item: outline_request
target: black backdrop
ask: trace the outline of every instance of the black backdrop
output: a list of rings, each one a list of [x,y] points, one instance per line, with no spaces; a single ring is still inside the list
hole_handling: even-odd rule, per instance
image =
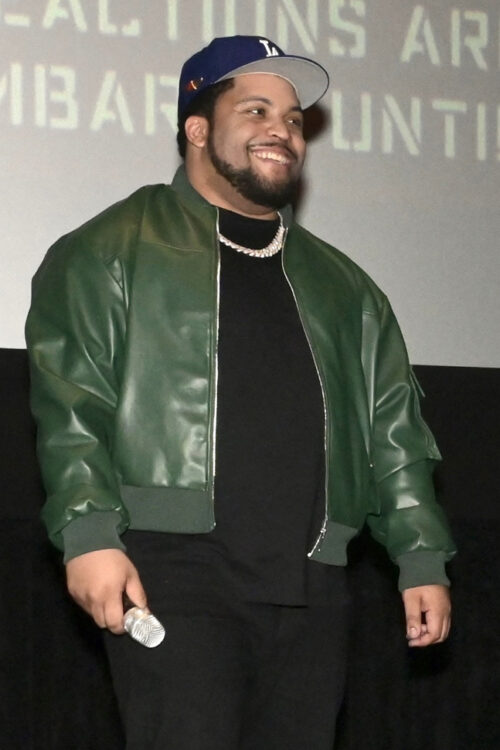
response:
[[[500,750],[499,676],[500,650],[500,565],[499,544],[500,516],[496,472],[500,457],[500,370],[419,366],[415,368],[427,396],[423,405],[424,416],[430,422],[445,459],[436,476],[439,495],[448,512],[460,553],[449,567],[453,582],[454,624],[449,642],[423,651],[406,649],[402,610],[396,587],[396,573],[383,551],[364,534],[350,546],[350,568],[354,605],[349,679],[336,750]],[[43,497],[34,454],[34,430],[28,408],[28,378],[26,354],[23,350],[0,350],[1,503],[0,508],[0,664],[2,672],[0,691],[1,748],[16,750],[119,750],[124,744],[98,631],[66,596],[59,555],[48,546],[38,516]]]

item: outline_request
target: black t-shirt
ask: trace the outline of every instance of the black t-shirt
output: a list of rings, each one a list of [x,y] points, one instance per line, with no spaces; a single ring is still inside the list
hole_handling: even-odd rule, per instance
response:
[[[308,560],[307,555],[320,531],[324,515],[324,407],[320,383],[309,345],[303,329],[291,289],[283,271],[281,251],[268,259],[249,256],[219,243],[221,255],[216,448],[215,506],[216,528],[207,535],[161,534],[161,547],[184,578],[188,590],[194,586],[217,590],[222,586],[244,600],[291,605],[303,605],[313,601],[321,601],[328,589],[328,566]],[[219,210],[219,227],[222,234],[245,247],[260,248],[268,244],[277,230],[278,222],[248,218],[226,210]]]

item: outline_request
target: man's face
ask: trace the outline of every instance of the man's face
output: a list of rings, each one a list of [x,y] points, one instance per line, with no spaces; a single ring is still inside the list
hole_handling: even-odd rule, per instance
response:
[[[247,74],[235,77],[233,87],[221,95],[217,101],[207,143],[207,151],[218,180],[222,177],[225,183],[223,189],[225,198],[230,204],[232,196],[237,211],[241,203],[241,197],[257,207],[280,208],[292,199],[302,170],[306,149],[303,134],[303,116],[294,88],[287,80],[271,74]]]

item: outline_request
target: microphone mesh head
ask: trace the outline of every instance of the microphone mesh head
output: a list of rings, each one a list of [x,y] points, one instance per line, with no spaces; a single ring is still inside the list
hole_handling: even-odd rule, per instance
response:
[[[165,631],[163,626],[155,616],[138,607],[133,607],[125,613],[123,623],[126,631],[134,640],[149,648],[157,647],[163,640],[165,636]]]

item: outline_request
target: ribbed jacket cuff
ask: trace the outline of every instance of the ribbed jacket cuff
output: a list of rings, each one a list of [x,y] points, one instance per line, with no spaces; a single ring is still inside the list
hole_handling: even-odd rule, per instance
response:
[[[400,591],[410,588],[418,586],[437,584],[450,586],[450,582],[445,569],[445,563],[448,556],[446,552],[442,551],[414,551],[416,552],[406,553],[396,558],[396,562],[400,569],[398,587]]]
[[[75,519],[61,531],[64,542],[64,556],[63,560],[65,564],[71,559],[85,553],[105,549],[119,549],[124,551],[126,549],[120,538],[117,529],[121,521],[120,515],[115,511],[108,511],[104,512],[93,512]]]

